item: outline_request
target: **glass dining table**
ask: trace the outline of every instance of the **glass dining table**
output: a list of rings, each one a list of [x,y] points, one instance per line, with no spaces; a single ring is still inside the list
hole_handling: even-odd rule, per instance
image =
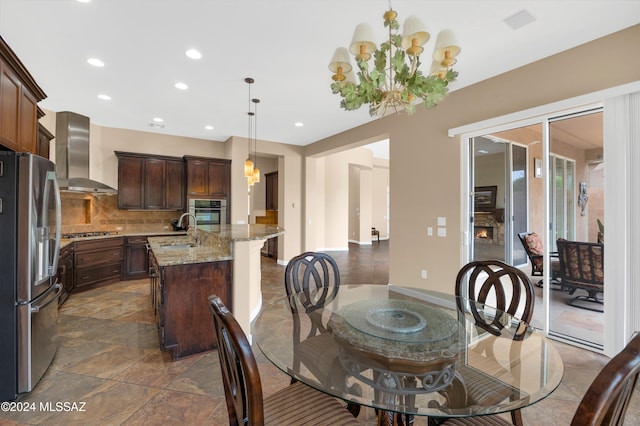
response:
[[[443,293],[412,289],[410,295],[394,286],[380,285],[343,285],[332,291],[323,288],[276,299],[264,305],[253,324],[252,339],[269,361],[292,378],[325,393],[356,405],[372,407],[377,410],[379,425],[395,424],[394,419],[409,419],[413,416],[427,416],[431,419],[478,416],[508,412],[540,401],[554,391],[560,383],[563,375],[563,362],[557,350],[543,334],[516,318],[489,306]]]

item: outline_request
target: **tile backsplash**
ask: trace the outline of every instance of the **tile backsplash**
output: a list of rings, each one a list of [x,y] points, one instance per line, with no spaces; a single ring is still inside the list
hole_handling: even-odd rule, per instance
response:
[[[99,195],[61,191],[62,211],[62,233],[71,233],[101,231],[106,231],[123,233],[156,232],[172,231],[171,220],[179,218],[181,211],[156,211],[146,210],[142,211],[124,210],[118,209],[118,195]]]

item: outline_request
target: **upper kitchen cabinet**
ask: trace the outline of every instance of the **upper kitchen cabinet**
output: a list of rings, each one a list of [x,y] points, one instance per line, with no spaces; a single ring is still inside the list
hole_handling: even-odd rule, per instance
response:
[[[185,210],[185,180],[184,176],[185,170],[184,162],[181,158],[115,151],[118,158],[118,208],[124,209],[171,210]]]
[[[187,197],[213,198],[228,199],[230,196],[230,184],[231,160],[201,157],[185,156],[187,179]]]
[[[47,97],[18,58],[0,36],[0,144],[13,151],[37,153],[38,147],[38,102]]]
[[[36,154],[45,158],[50,158],[50,143],[54,136],[46,127],[39,123],[38,126],[37,144],[36,149]]]

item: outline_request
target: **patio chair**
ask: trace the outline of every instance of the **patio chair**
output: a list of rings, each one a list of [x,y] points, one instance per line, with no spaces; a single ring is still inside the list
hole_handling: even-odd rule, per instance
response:
[[[531,264],[531,276],[543,276],[543,259],[544,251],[542,241],[536,232],[526,232],[524,233],[519,233],[518,236],[529,259]],[[557,257],[557,252],[551,252],[550,254],[551,270],[551,284],[559,284],[557,275],[559,267],[559,263]],[[540,279],[535,285],[542,288],[544,279]]]
[[[597,296],[604,294],[604,244],[573,241],[558,239],[557,244],[559,256],[559,277],[563,289],[572,295],[579,290],[587,291],[587,295],[579,295],[568,301],[569,305],[598,312],[604,312],[598,306],[603,304],[602,298]]]
[[[301,383],[297,382],[278,391],[266,398],[263,398],[261,379],[257,364],[246,335],[232,314],[217,296],[211,295],[208,299],[212,313],[218,345],[218,352],[230,425],[252,425],[261,426],[266,424],[279,425],[315,424],[322,425],[351,425],[360,423],[334,398]]]

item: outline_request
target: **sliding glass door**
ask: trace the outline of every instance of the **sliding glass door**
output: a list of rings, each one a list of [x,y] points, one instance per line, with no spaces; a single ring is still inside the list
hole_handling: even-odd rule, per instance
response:
[[[497,259],[515,265],[526,264],[527,257],[518,237],[519,233],[527,231],[528,219],[527,147],[515,143],[499,134],[490,134],[473,138],[472,145],[473,192],[474,196],[470,215],[472,226],[469,233],[471,240],[469,245],[472,249],[471,258],[475,260]]]
[[[590,296],[588,290],[558,284],[551,270],[544,270],[542,277],[534,271],[518,233],[536,233],[542,242],[542,253],[550,257],[549,265],[557,266],[557,259],[553,254],[557,249],[558,238],[575,241],[594,242],[598,241],[598,222],[604,223],[604,179],[602,110],[594,110],[550,119],[546,121],[512,129],[489,132],[470,138],[470,192],[473,196],[471,204],[469,242],[472,260],[499,259],[519,268],[529,275],[536,292],[533,326],[543,329],[548,328],[550,333],[600,350],[603,345],[604,313],[599,311],[605,305],[590,301],[574,303],[576,297]]]

